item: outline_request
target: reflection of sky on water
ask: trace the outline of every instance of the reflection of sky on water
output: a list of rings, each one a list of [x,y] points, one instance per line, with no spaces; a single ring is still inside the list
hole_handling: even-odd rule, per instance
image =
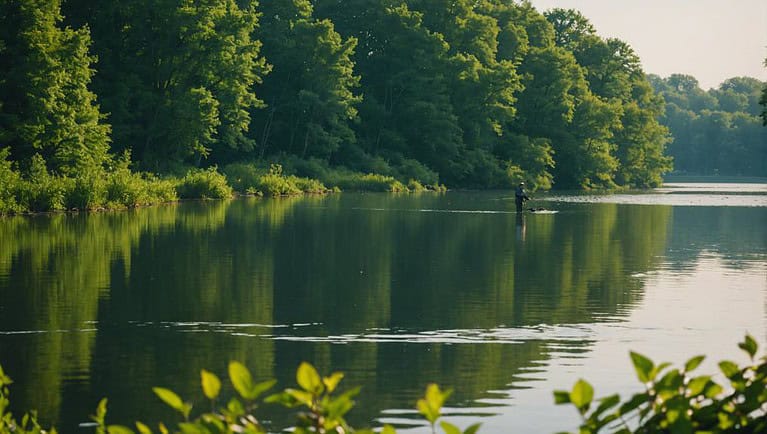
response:
[[[579,420],[576,411],[570,406],[554,406],[553,390],[569,390],[580,377],[594,385],[596,398],[618,393],[625,397],[641,389],[628,355],[630,350],[646,355],[657,363],[667,361],[678,367],[694,355],[707,354],[707,358],[697,370],[698,374],[713,374],[716,381],[725,381],[715,364],[727,358],[742,363],[748,361],[736,345],[749,332],[763,347],[767,341],[765,306],[767,302],[767,262],[752,261],[736,272],[729,269],[722,257],[706,256],[697,261],[694,273],[677,274],[671,265],[645,275],[645,296],[628,317],[619,321],[577,325],[573,327],[565,325],[541,328],[538,338],[546,342],[548,359],[515,379],[508,389],[496,392],[498,398],[484,399],[469,408],[446,408],[446,420],[463,428],[478,421],[482,422],[481,432],[495,433],[502,432],[548,433],[576,429]],[[400,410],[386,413],[380,420],[385,423],[400,424],[411,423],[416,411]],[[407,432],[427,433],[426,427],[418,427]],[[572,331],[569,339],[565,330]]]
[[[649,205],[691,206],[733,206],[756,207],[767,207],[767,184],[730,184],[724,183],[716,184],[694,183],[673,183],[664,185],[663,187],[645,192],[639,192],[589,195],[585,194],[554,196],[543,199],[558,202],[585,203],[607,203]]]

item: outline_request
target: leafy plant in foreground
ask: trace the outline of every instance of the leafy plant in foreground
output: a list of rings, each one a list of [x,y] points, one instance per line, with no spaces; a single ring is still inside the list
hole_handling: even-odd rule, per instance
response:
[[[731,361],[720,361],[719,368],[728,382],[720,384],[710,375],[690,375],[703,361],[705,356],[696,356],[687,361],[682,369],[673,369],[669,363],[656,364],[642,355],[632,352],[631,357],[638,377],[646,389],[624,401],[616,394],[595,401],[593,388],[587,381],[579,380],[570,391],[555,391],[556,404],[572,404],[583,418],[578,433],[591,434],[606,431],[617,433],[767,433],[767,356],[756,358],[758,345],[750,335],[739,346],[750,357],[750,362],[742,367]],[[156,387],[152,390],[166,404],[176,411],[182,420],[173,429],[159,422],[156,432],[190,434],[266,433],[267,429],[254,414],[260,397],[275,385],[275,380],[255,382],[247,368],[239,362],[230,362],[228,369],[229,378],[237,396],[217,408],[223,383],[216,375],[206,370],[201,370],[201,385],[204,396],[210,401],[210,411],[193,416],[193,406],[169,389]],[[293,433],[340,434],[344,433],[373,434],[373,430],[354,430],[346,421],[346,415],[355,405],[353,398],[360,392],[358,387],[336,395],[343,373],[336,372],[326,377],[321,376],[313,366],[305,362],[299,366],[296,375],[297,388],[288,388],[265,398],[262,402],[279,404],[297,410]],[[476,434],[481,424],[474,424],[462,431],[453,424],[440,420],[443,406],[452,391],[443,391],[435,384],[430,384],[415,408],[428,421],[432,433],[436,434],[438,426],[446,434]],[[40,427],[35,411],[24,415],[19,424],[9,412],[8,386],[12,381],[0,369],[0,433],[42,434],[47,432]],[[135,422],[136,432],[127,426],[106,424],[107,400],[103,398],[92,418],[97,424],[97,434],[150,434],[155,431],[142,422]],[[392,426],[386,425],[380,430],[380,434],[397,434]]]
[[[56,430],[52,428],[48,431],[44,430],[40,425],[37,419],[37,414],[35,410],[25,414],[19,423],[16,420],[8,409],[10,403],[8,386],[13,383],[11,378],[6,375],[0,365],[0,434],[12,433],[17,434],[41,434],[48,433],[55,434]]]
[[[185,434],[223,434],[238,433],[261,434],[268,431],[253,413],[257,407],[256,400],[275,385],[276,381],[254,382],[249,370],[241,363],[233,361],[228,366],[229,380],[239,396],[231,398],[225,406],[216,408],[222,386],[221,381],[215,374],[205,370],[201,370],[201,384],[204,396],[210,401],[211,411],[192,418],[193,406],[169,389],[158,387],[153,388],[154,393],[166,404],[179,413],[182,419],[173,430],[163,423],[158,423],[158,432],[164,434],[171,432]],[[266,397],[262,402],[277,404],[297,410],[295,425],[291,430],[297,434],[341,434],[345,433],[374,434],[372,430],[356,430],[347,423],[345,416],[355,405],[353,399],[360,391],[359,386],[336,395],[338,385],[345,375],[337,371],[326,377],[321,376],[311,364],[304,362],[298,368],[296,374],[297,388],[289,388]],[[441,391],[435,383],[427,387],[425,396],[417,402],[418,412],[426,418],[435,434],[438,420],[441,416],[441,408],[452,391]],[[110,425],[106,424],[107,400],[102,399],[92,420],[98,425],[97,434],[135,434],[134,429],[121,425]],[[443,421],[439,424],[446,434],[475,434],[481,424],[475,424],[463,431],[451,424]],[[141,434],[154,433],[149,426],[141,422],[135,422],[136,430]],[[381,431],[382,434],[396,434],[396,429],[386,424]]]
[[[751,363],[741,367],[731,361],[721,361],[718,366],[729,384],[720,384],[710,375],[695,376],[691,374],[703,361],[705,357],[701,355],[689,359],[682,369],[671,368],[669,363],[656,364],[645,356],[634,352],[630,353],[638,379],[645,385],[645,391],[635,394],[623,403],[617,394],[594,401],[594,390],[588,382],[579,379],[570,392],[558,390],[554,393],[556,404],[573,404],[584,420],[578,430],[582,434],[598,433],[604,430],[617,433],[752,433],[767,432],[767,356],[756,359],[758,345],[754,339],[747,335],[739,347],[748,354]]]

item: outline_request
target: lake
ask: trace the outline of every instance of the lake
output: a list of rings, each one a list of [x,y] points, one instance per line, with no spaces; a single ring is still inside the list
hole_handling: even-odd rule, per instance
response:
[[[576,428],[579,420],[574,408],[553,405],[552,390],[569,388],[581,377],[595,385],[597,397],[620,391],[624,395],[640,389],[627,354],[631,350],[678,365],[697,354],[711,355],[699,370],[713,374],[720,359],[744,360],[736,345],[748,331],[763,347],[767,341],[767,184],[672,184],[652,192],[602,194],[541,194],[530,204],[553,212],[516,214],[511,192],[456,192],[403,195],[346,193],[319,197],[192,202],[120,212],[0,218],[0,363],[14,380],[11,395],[14,410],[34,408],[63,432],[90,432],[82,426],[102,396],[109,397],[108,422],[177,420],[150,391],[152,386],[168,387],[205,408],[199,388],[199,370],[204,367],[224,377],[228,360],[244,361],[259,381],[276,377],[282,387],[295,385],[294,372],[300,361],[310,361],[326,374],[339,369],[347,374],[341,386],[362,385],[362,392],[349,420],[358,427],[389,423],[427,433],[413,406],[429,381],[454,389],[446,410],[448,420],[463,427],[480,420],[483,433],[509,432],[546,433]],[[285,411],[268,411],[275,431],[289,422]]]

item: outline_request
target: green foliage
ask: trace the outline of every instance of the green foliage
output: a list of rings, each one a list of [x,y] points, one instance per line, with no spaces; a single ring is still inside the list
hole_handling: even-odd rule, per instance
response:
[[[71,0],[64,4],[67,20],[76,25],[88,25],[92,31],[94,52],[99,58],[98,72],[94,78],[94,86],[113,126],[114,150],[132,149],[134,158],[146,169],[166,169],[175,164],[198,164],[201,159],[211,155],[223,159],[233,153],[253,149],[253,140],[245,136],[250,124],[250,109],[264,105],[254,94],[254,87],[270,69],[260,54],[261,42],[253,38],[258,25],[258,14],[255,3],[219,0],[201,2],[185,1],[110,0],[96,4],[83,0]]]
[[[616,394],[595,400],[593,387],[583,379],[578,380],[570,391],[554,391],[555,404],[572,404],[582,417],[579,433],[596,433],[604,431],[619,433],[678,433],[709,432],[713,433],[762,432],[767,428],[767,417],[763,410],[767,402],[767,355],[757,359],[758,345],[748,334],[738,346],[748,355],[750,362],[742,367],[731,361],[721,361],[718,366],[727,383],[720,384],[710,375],[695,375],[691,373],[704,361],[704,356],[697,356],[688,360],[682,369],[673,368],[667,363],[656,364],[645,356],[632,351],[631,358],[637,377],[646,390],[623,400]],[[211,411],[192,415],[193,406],[169,389],[156,387],[152,390],[160,400],[178,413],[182,419],[174,429],[168,429],[164,423],[158,423],[158,432],[199,433],[230,433],[234,432],[265,433],[265,428],[253,412],[258,406],[257,400],[275,385],[275,380],[256,382],[245,365],[232,361],[228,367],[229,381],[238,395],[219,408],[215,407],[223,384],[214,373],[202,369],[200,377],[203,394],[212,404]],[[354,398],[359,392],[359,387],[340,392],[338,388],[344,375],[338,372],[323,377],[310,363],[302,362],[296,372],[297,388],[288,388],[266,397],[263,402],[297,409],[294,431],[298,433],[373,433],[369,430],[355,430],[346,422],[346,415],[355,405]],[[462,431],[454,425],[441,419],[443,407],[452,390],[443,391],[437,384],[429,384],[423,397],[417,401],[416,408],[429,424],[434,434],[439,426],[447,434],[475,434],[481,424],[471,425]],[[8,410],[10,378],[0,368],[0,432],[43,433],[34,412],[26,414],[19,425]],[[98,425],[97,432],[105,434],[125,434],[135,432],[129,427],[106,424],[107,400],[103,398],[92,418]],[[135,422],[138,433],[151,433],[152,429],[140,422]],[[396,434],[395,428],[385,425],[381,433]]]
[[[408,191],[413,192],[420,192],[428,190],[418,181],[413,179],[412,179],[408,181],[407,186]]]
[[[267,171],[254,164],[235,163],[227,166],[223,170],[229,182],[236,191],[261,195],[278,196],[294,195],[306,193],[322,194],[330,191],[320,180],[300,177],[292,175],[284,175],[282,165],[275,163],[271,164]]]
[[[0,141],[10,146],[13,159],[20,162],[29,160],[34,154],[41,154],[55,173],[73,175],[81,170],[96,167],[106,161],[109,145],[109,126],[101,122],[102,116],[95,102],[96,96],[88,88],[94,70],[90,68],[96,58],[89,53],[91,41],[87,26],[76,30],[61,25],[60,0],[11,0],[0,3],[0,38],[3,42],[3,58],[8,60],[0,63]]]
[[[766,84],[756,79],[745,77],[737,77],[726,80],[716,89],[702,90],[694,77],[680,74],[674,74],[666,78],[651,76],[652,86],[665,100],[665,112],[661,111],[661,122],[670,130],[675,140],[669,147],[669,154],[673,157],[675,170],[681,173],[704,175],[760,176],[767,172],[767,129],[763,128],[763,120],[760,116],[759,101]]]
[[[23,176],[13,169],[9,162],[0,160],[0,179],[6,180],[0,188],[0,214],[17,214],[27,212],[43,212],[69,210],[118,209],[168,202],[176,200],[175,184],[171,181],[159,179],[154,175],[131,172],[129,168],[129,156],[109,162],[111,170],[99,167],[83,170],[75,176],[54,175],[49,172],[41,155],[35,154]]]
[[[204,394],[214,405],[213,410],[192,417],[193,407],[174,392],[165,388],[156,387],[152,390],[160,400],[178,413],[183,419],[175,429],[168,429],[166,424],[158,422],[158,432],[199,433],[230,433],[234,432],[263,433],[267,431],[253,412],[258,406],[256,400],[275,385],[275,381],[254,382],[250,372],[242,363],[232,361],[228,366],[229,379],[238,396],[232,398],[223,406],[215,409],[215,403],[219,396],[221,382],[215,374],[205,370],[201,370],[201,386]],[[339,433],[352,432],[372,434],[372,430],[355,430],[347,423],[345,416],[355,405],[353,399],[359,392],[359,388],[353,388],[337,394],[337,389],[344,375],[338,372],[323,377],[310,363],[302,362],[296,372],[297,388],[287,388],[280,392],[269,395],[264,399],[264,403],[277,404],[297,410],[294,433]],[[440,415],[441,408],[449,394],[441,392],[437,385],[430,385],[424,398],[418,401],[417,407],[431,424],[433,430]],[[92,418],[98,425],[97,432],[107,434],[125,434],[135,432],[128,427],[117,425],[108,425],[106,421],[107,402],[104,398],[99,404],[96,413]],[[440,425],[447,434],[462,433],[455,425],[443,421]],[[138,433],[152,433],[151,428],[141,422],[135,422]],[[466,429],[463,434],[475,434],[480,424],[475,424]],[[392,427],[386,425],[382,432],[396,434]]]
[[[2,148],[0,151],[0,215],[19,212],[23,209],[17,201],[16,192],[21,179],[19,173],[13,169],[11,161],[7,159],[10,152],[9,148]]]
[[[663,102],[655,96],[630,45],[618,40],[601,38],[586,17],[574,10],[555,9],[541,15],[530,3],[495,0],[440,2],[420,0],[395,1],[275,0],[262,2],[147,0],[69,1],[13,0],[2,4],[0,49],[8,60],[0,69],[0,141],[11,145],[10,161],[27,168],[34,154],[41,154],[52,176],[67,176],[62,207],[93,208],[149,201],[142,182],[127,174],[105,187],[90,176],[126,149],[138,168],[168,174],[178,167],[225,166],[245,161],[269,161],[284,164],[286,176],[245,173],[248,186],[233,185],[236,190],[281,196],[319,190],[339,176],[333,171],[373,173],[404,183],[438,186],[440,182],[462,187],[507,188],[520,176],[538,188],[569,187],[655,186],[672,165],[665,152],[669,132],[657,123]],[[699,110],[721,107],[749,111],[758,106],[759,95],[751,92],[754,82],[735,77],[714,93],[681,98]],[[357,190],[364,184],[377,190],[405,190],[397,185],[370,179],[343,180]],[[760,135],[748,127],[744,127],[729,142],[756,144]],[[95,103],[97,95],[112,126],[106,125]],[[680,77],[671,85],[691,89],[689,80]],[[36,208],[56,209],[55,199]],[[727,122],[745,126],[747,119],[739,118]],[[98,71],[90,68],[98,56]],[[749,170],[762,169],[758,161]]]
[[[260,8],[263,12],[261,37],[264,44],[264,54],[275,66],[271,74],[266,77],[260,91],[269,108],[254,113],[254,124],[262,128],[257,137],[261,142],[261,156],[268,149],[273,152],[285,152],[305,158],[310,156],[327,157],[339,150],[341,143],[353,143],[356,139],[350,123],[357,119],[357,106],[362,98],[354,93],[359,84],[360,77],[354,74],[354,63],[351,59],[358,41],[353,37],[342,38],[330,20],[314,18],[312,2],[305,0],[273,0],[261,3]]]
[[[64,179],[60,177],[52,176],[48,171],[44,161],[38,153],[32,157],[30,165],[24,177],[23,181],[18,183],[15,192],[21,211],[44,212],[64,209],[64,200],[66,192],[73,183],[71,179]]]
[[[76,177],[69,179],[65,179],[64,205],[65,209],[84,210],[89,210],[102,208],[106,201],[106,182],[103,170],[97,169],[80,172]]]
[[[198,433],[219,434],[244,433],[259,434],[268,432],[253,412],[260,406],[257,401],[276,384],[275,380],[255,382],[248,368],[239,362],[231,361],[228,366],[229,380],[237,394],[224,405],[216,407],[222,384],[214,373],[205,370],[201,371],[201,386],[204,396],[211,401],[212,411],[192,415],[193,406],[170,389],[154,386],[153,391],[159,400],[179,414],[182,420],[175,426],[161,422],[157,423],[157,432],[164,433],[194,434]],[[354,398],[361,391],[358,387],[339,392],[339,385],[344,376],[340,371],[323,377],[310,363],[302,362],[296,372],[296,382],[299,388],[288,388],[265,397],[263,403],[276,404],[297,410],[293,431],[297,433],[345,433],[374,434],[372,430],[354,430],[346,420],[346,415],[355,405]],[[0,368],[0,433],[41,434],[48,432],[55,433],[55,429],[43,430],[37,421],[37,415],[34,411],[24,415],[21,423],[17,423],[8,409],[10,403],[8,386],[13,382]],[[473,424],[463,431],[447,421],[439,421],[442,408],[451,391],[442,392],[437,385],[430,383],[423,398],[418,400],[416,407],[429,423],[435,433],[438,421],[445,434],[475,434],[481,424]],[[90,417],[97,425],[96,434],[145,434],[154,432],[149,426],[139,421],[135,422],[135,431],[129,427],[107,423],[107,398],[99,402],[95,414]],[[381,433],[397,434],[393,427],[385,425]]]
[[[251,189],[255,189],[257,185],[259,185],[261,177],[267,172],[253,164],[239,163],[234,163],[224,167],[223,172],[226,177],[228,183],[236,192],[245,192]]]
[[[439,175],[418,161],[413,159],[403,158],[393,163],[393,174],[397,179],[404,180],[413,180],[425,185],[439,185]]]
[[[192,169],[182,178],[178,182],[176,189],[180,198],[185,199],[221,199],[233,197],[233,190],[229,185],[225,176],[219,173],[215,166],[207,169]]]
[[[56,429],[46,430],[42,428],[38,421],[36,412],[34,411],[24,414],[20,420],[15,419],[9,409],[10,399],[9,387],[13,382],[10,377],[4,373],[2,366],[0,366],[0,433],[5,434],[43,434],[47,433],[56,434]]]
[[[298,416],[295,429],[297,433],[338,433],[349,432],[350,428],[344,417],[355,405],[353,399],[359,392],[359,388],[354,388],[338,395],[334,395],[336,388],[343,377],[342,373],[334,373],[327,377],[322,377],[311,364],[304,362],[299,367],[296,374],[296,380],[301,389],[289,388],[280,393],[267,397],[266,402],[278,403],[290,408],[300,408],[304,410]]]
[[[379,175],[370,173],[364,174],[346,171],[338,171],[330,175],[326,182],[330,185],[339,188],[344,191],[359,191],[382,192],[406,192],[407,188],[401,182],[390,176]]]
[[[268,172],[260,177],[257,184],[254,188],[271,196],[293,195],[302,193],[302,191],[292,179],[283,175],[281,166],[273,163],[270,167]]]
[[[629,353],[637,375],[645,390],[622,401],[618,395],[612,395],[594,402],[592,386],[580,379],[571,391],[556,391],[554,395],[556,404],[573,404],[582,416],[583,422],[579,429],[579,433],[597,433],[603,430],[620,433],[681,433],[704,432],[728,433],[741,432],[762,432],[767,430],[767,416],[763,410],[767,402],[767,356],[756,359],[758,345],[751,336],[746,335],[744,342],[737,344],[748,356],[752,362],[742,366],[730,361],[722,361],[717,365],[727,382],[719,384],[711,375],[691,375],[704,359],[704,355],[690,358],[681,370],[672,367],[667,362],[656,365],[649,358],[634,352]]]

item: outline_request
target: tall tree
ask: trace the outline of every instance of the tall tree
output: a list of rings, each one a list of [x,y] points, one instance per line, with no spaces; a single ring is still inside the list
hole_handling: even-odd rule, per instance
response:
[[[7,0],[0,3],[0,39],[3,48],[0,68],[0,143],[10,146],[12,159],[24,162],[36,153],[42,155],[52,170],[65,174],[71,174],[100,165],[107,158],[109,127],[103,120],[95,101],[95,96],[88,88],[93,72],[91,66],[96,60],[89,52],[91,42],[88,27],[74,29],[62,26],[61,5],[60,0]]]
[[[424,14],[410,9],[403,0],[350,1],[326,0],[317,3],[318,13],[333,20],[342,35],[354,37],[360,42],[354,60],[361,78],[361,85],[364,99],[360,107],[361,121],[357,129],[361,148],[355,152],[347,152],[343,160],[353,165],[361,152],[393,158],[403,156],[416,159],[444,175],[447,182],[456,173],[462,145],[462,131],[450,100],[450,69],[449,48],[442,35],[431,31],[423,25]]]
[[[610,130],[603,135],[604,145],[598,148],[604,157],[601,162],[606,170],[609,166],[603,164],[609,160],[607,153],[617,158],[614,175],[608,182],[605,171],[597,178],[609,184],[614,181],[621,185],[644,187],[658,186],[662,183],[662,174],[671,170],[671,160],[665,156],[665,146],[669,141],[667,130],[659,124],[657,118],[662,112],[663,101],[655,95],[642,70],[639,58],[628,44],[617,39],[601,39],[587,18],[576,10],[554,9],[545,14],[555,29],[557,45],[573,53],[578,63],[583,69],[590,91],[620,116],[619,121],[611,124]],[[592,132],[601,129],[591,127]]]
[[[222,159],[235,152],[252,150],[254,143],[246,135],[250,122],[250,109],[262,104],[252,88],[270,69],[260,54],[260,42],[251,38],[259,22],[255,1],[239,4],[234,0],[109,0],[95,4],[86,0],[72,0],[66,8],[73,21],[88,22],[93,30],[95,50],[102,61],[94,83],[105,109],[111,114],[116,148],[133,148],[133,155],[145,168],[164,169],[175,164],[199,164],[203,158],[213,154],[215,159]]]
[[[264,54],[274,66],[272,72],[258,89],[268,108],[254,112],[254,132],[260,141],[260,156],[268,150],[274,152],[290,152],[303,158],[313,156],[327,159],[344,143],[354,143],[356,139],[350,123],[357,118],[357,106],[362,98],[354,93],[359,84],[359,77],[355,75],[352,58],[357,41],[354,37],[343,39],[335,30],[333,23],[327,19],[318,19],[313,16],[313,6],[309,0],[271,0],[262,4],[263,17],[258,35],[264,44]]]
[[[468,0],[455,1],[411,1],[412,7],[424,13],[424,25],[434,32],[443,35],[449,48],[450,67],[447,78],[450,82],[451,102],[463,134],[462,162],[467,163],[460,171],[461,182],[487,187],[497,187],[508,186],[509,181],[503,172],[504,166],[510,163],[499,160],[494,152],[510,142],[508,137],[504,136],[516,113],[516,93],[521,90],[520,78],[513,60],[498,58],[498,41],[500,30],[497,19],[490,15],[476,2]]]

